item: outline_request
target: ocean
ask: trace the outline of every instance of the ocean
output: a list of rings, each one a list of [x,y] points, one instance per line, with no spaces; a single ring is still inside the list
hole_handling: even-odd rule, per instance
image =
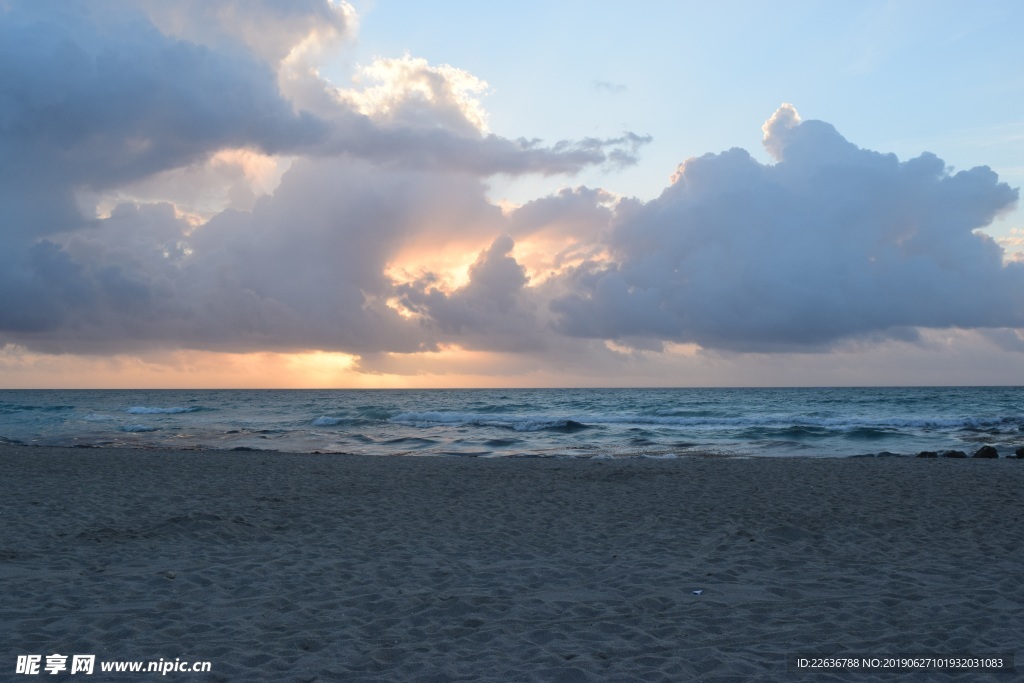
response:
[[[923,388],[583,389],[363,390],[0,390],[0,443],[58,446],[125,447],[386,455],[391,456],[542,457],[803,456],[835,457],[880,454],[913,455],[921,451],[961,450],[971,454],[983,445],[994,445],[1004,457],[1024,445],[1024,387],[931,387]]]

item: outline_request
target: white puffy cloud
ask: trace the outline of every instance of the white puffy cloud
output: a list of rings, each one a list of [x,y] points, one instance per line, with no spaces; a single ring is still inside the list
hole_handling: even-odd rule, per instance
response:
[[[930,153],[901,163],[895,156],[857,148],[823,121],[801,121],[794,108],[785,104],[765,125],[765,146],[779,162],[763,166],[741,148],[691,159],[681,164],[672,185],[651,202],[620,202],[608,241],[610,260],[586,263],[569,275],[572,291],[553,302],[563,333],[580,336],[612,339],[645,338],[657,341],[695,342],[704,347],[749,350],[822,349],[844,339],[868,335],[905,337],[918,327],[1024,327],[1024,269],[1018,264],[1003,265],[1002,249],[979,230],[1016,203],[1017,194],[985,166],[950,175],[942,161]]]
[[[467,72],[449,65],[431,66],[425,59],[412,57],[407,54],[401,58],[378,58],[353,79],[358,84],[365,84],[362,89],[337,90],[336,96],[341,100],[384,126],[439,127],[469,135],[487,133],[487,116],[479,96],[487,92],[488,84]]]

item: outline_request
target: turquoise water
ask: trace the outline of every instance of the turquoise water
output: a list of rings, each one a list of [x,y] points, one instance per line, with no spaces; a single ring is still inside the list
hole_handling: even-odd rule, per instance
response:
[[[984,444],[995,445],[1004,457],[1024,445],[1024,388],[1010,387],[955,388],[661,389],[411,390],[186,391],[0,390],[0,441],[34,445],[263,450],[387,455],[649,457],[707,454],[770,456],[843,456],[955,449],[971,453]]]

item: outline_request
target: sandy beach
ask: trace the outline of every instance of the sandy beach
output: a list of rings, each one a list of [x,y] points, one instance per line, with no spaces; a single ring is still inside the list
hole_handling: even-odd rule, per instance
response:
[[[168,681],[541,681],[1014,680],[1015,673],[909,673],[792,671],[787,656],[1013,655],[1024,638],[1024,509],[1024,462],[904,458],[599,460],[423,458],[0,447],[1,680],[32,680],[14,672],[19,655],[96,655],[94,675],[39,674],[47,680],[154,680],[160,673],[101,673],[101,660],[209,661],[210,673],[171,672]]]

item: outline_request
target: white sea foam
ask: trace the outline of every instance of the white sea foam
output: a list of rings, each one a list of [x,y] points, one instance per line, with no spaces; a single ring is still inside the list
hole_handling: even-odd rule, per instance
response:
[[[310,423],[314,426],[334,426],[339,424],[343,422],[343,418],[339,418],[327,416],[322,416],[314,420]]]

